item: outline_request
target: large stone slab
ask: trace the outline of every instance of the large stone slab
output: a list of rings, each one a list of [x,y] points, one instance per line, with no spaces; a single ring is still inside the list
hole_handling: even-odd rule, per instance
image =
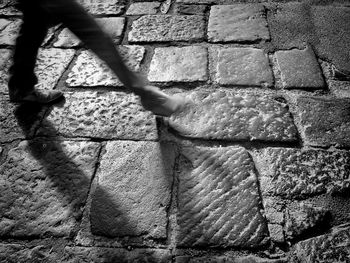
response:
[[[0,19],[0,45],[15,45],[15,43],[19,30],[21,23],[22,23],[20,19],[10,20],[4,19]]]
[[[149,15],[156,14],[159,7],[160,7],[161,3],[159,2],[140,2],[138,3],[132,3],[128,9],[126,13],[126,15]]]
[[[150,66],[150,70],[147,78],[151,81],[160,82],[183,82],[202,81],[207,80],[207,67],[208,63],[207,58],[207,49],[199,46],[191,46],[187,47],[174,47],[156,48]]]
[[[90,185],[91,178],[94,172],[100,144],[88,142],[61,142],[37,140],[33,141],[23,141],[8,151],[0,164],[1,186],[0,236],[22,237],[39,236],[46,234],[57,236],[69,236],[77,225],[82,215],[82,207],[86,200]]]
[[[179,227],[177,236],[178,244],[182,246],[242,247],[246,248],[259,246],[264,243],[268,232],[266,222],[260,212],[261,201],[258,190],[257,179],[254,169],[254,164],[247,151],[241,147],[210,148],[204,147],[184,147],[181,151],[178,198],[178,214],[177,218]]]
[[[149,140],[154,140],[158,138],[155,119],[154,115],[144,110],[135,96],[117,92],[98,93],[94,92],[83,92],[79,93],[65,93],[66,103],[60,107],[54,107],[46,118],[39,130],[39,134],[55,136],[60,135],[66,137],[86,137],[93,138],[116,139]]]
[[[273,80],[272,71],[269,65],[269,59],[263,50],[254,48],[220,48],[214,51],[214,61],[215,81],[223,85],[231,85],[254,86],[260,86],[269,87],[273,85]]]
[[[350,153],[346,151],[305,150],[286,148],[269,148],[262,151],[257,166],[261,171],[261,175],[260,185],[263,196],[271,195],[275,195],[290,199],[301,199],[326,193],[337,194],[346,193],[350,188]]]
[[[350,147],[350,116],[349,111],[350,103],[350,99],[336,99],[320,98],[300,97],[297,101],[298,113],[303,131],[302,136],[305,143],[309,145],[326,146],[333,145],[343,147]]]
[[[122,86],[122,84],[117,78],[112,71],[108,68],[106,64],[89,51],[83,51],[78,57],[73,66],[71,72],[69,72],[66,82],[70,87],[82,86],[86,86],[90,87],[95,86]],[[119,46],[118,49],[121,55],[125,60],[125,62],[131,70],[135,71],[139,71],[141,62],[145,54],[145,48],[140,46]]]
[[[200,40],[204,38],[205,26],[204,16],[193,15],[189,16],[183,15],[149,15],[147,16],[143,16],[132,23],[132,28],[128,36],[128,40],[131,42],[157,42],[180,41],[191,41]]]
[[[321,263],[332,262],[348,262],[350,255],[350,246],[349,242],[350,238],[350,229],[349,225],[343,225],[332,229],[331,233],[308,239],[300,242],[295,245],[292,249],[289,257],[288,262],[294,263],[299,262]]]
[[[219,5],[211,7],[208,26],[208,40],[211,42],[244,42],[249,41],[251,42],[261,40],[267,40],[270,38],[267,23],[265,16],[264,6],[260,4],[238,4],[234,5]]]
[[[320,66],[311,48],[309,47],[303,50],[296,50],[296,49],[285,51],[279,51],[275,53],[276,58],[279,69],[281,72],[281,79],[283,87],[288,89],[291,88],[314,89],[318,89],[323,88],[325,84],[323,78]]]
[[[106,146],[106,152],[102,157],[100,168],[97,174],[98,178],[98,184],[96,189],[93,193],[90,214],[91,227],[92,233],[111,237],[134,236],[147,235],[154,238],[166,238],[167,216],[167,208],[170,204],[173,171],[175,158],[175,152],[170,144],[161,144],[157,142],[146,142],[120,141],[118,142],[108,142]]]
[[[125,1],[123,0],[78,0],[79,3],[90,13],[94,15],[120,15],[124,10],[125,6]]]
[[[223,91],[206,92],[193,92],[187,95],[194,102],[179,113],[172,116],[169,120],[169,125],[181,135],[191,138],[227,140],[234,141],[256,140],[263,141],[296,141],[297,137],[297,132],[289,111],[287,105],[278,101],[272,97],[261,94],[257,94],[246,92],[241,92]]]

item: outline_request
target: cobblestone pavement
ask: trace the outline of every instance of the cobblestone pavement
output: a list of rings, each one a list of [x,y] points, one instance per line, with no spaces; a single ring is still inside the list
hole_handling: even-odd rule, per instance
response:
[[[17,105],[8,103],[7,85],[8,69],[21,15],[9,0],[2,0],[0,7],[0,262],[252,262],[266,263],[289,262],[350,262],[350,1],[315,0],[303,1],[167,0],[163,2],[130,2],[122,0],[80,0],[110,34],[131,68],[144,74],[153,83],[169,93],[182,93],[192,97],[193,105],[171,118],[159,118],[143,110],[138,98],[126,91],[104,64],[99,61],[65,28],[58,26],[51,29],[40,51],[36,71],[39,77],[38,89],[56,89],[65,92],[65,101],[52,107]]]

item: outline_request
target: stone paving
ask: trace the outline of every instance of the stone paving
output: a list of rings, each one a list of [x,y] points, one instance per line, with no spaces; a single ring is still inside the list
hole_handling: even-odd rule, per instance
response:
[[[0,262],[219,262],[283,263],[288,262],[350,262],[350,3],[346,0],[261,1],[207,0],[128,1],[124,0],[79,0],[111,36],[129,66],[168,93],[184,93],[194,102],[183,111],[169,118],[157,117],[143,109],[137,97],[128,92],[106,66],[62,25],[51,28],[40,50],[36,70],[39,78],[38,89],[56,89],[65,92],[65,101],[51,107],[9,104],[7,90],[8,70],[22,15],[10,0],[0,1]]]

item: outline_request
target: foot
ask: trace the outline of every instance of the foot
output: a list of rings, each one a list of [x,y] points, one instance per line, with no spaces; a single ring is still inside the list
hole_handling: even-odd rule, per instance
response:
[[[22,95],[10,92],[10,101],[12,102],[19,103],[23,103],[28,102],[42,104],[48,104],[59,101],[59,100],[63,98],[63,93],[59,91],[40,91],[34,90],[24,95]]]
[[[162,116],[168,117],[174,113],[179,111],[183,109],[187,102],[186,98],[178,94],[170,96],[161,91],[159,88],[152,86],[146,86],[141,94],[140,93],[141,98],[141,102],[143,106],[146,110],[152,111],[154,114]]]

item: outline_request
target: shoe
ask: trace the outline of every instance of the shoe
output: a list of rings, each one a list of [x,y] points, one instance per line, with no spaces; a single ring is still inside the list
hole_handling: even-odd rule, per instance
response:
[[[42,104],[49,104],[57,101],[63,98],[63,93],[59,91],[40,91],[34,90],[29,93],[23,96],[18,93],[17,94],[14,92],[10,92],[10,101],[16,103],[24,103],[28,102]]]
[[[145,109],[151,111],[156,115],[165,116],[163,117],[168,117],[177,112],[183,109],[187,102],[186,98],[178,94],[170,96],[161,91],[159,88],[152,86],[145,86],[141,95],[140,93],[141,99],[141,103]]]

